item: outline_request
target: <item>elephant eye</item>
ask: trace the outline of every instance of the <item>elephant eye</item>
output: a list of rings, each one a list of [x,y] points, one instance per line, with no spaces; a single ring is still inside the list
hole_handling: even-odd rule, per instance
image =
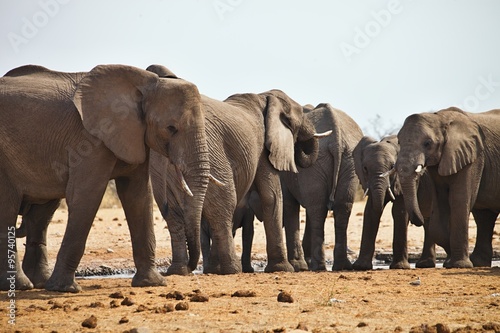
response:
[[[172,135],[176,134],[177,132],[177,128],[174,126],[171,125],[167,127],[167,128]]]
[[[428,140],[425,140],[423,144],[424,148],[428,149],[430,148],[432,144],[432,140],[430,139],[426,139]]]

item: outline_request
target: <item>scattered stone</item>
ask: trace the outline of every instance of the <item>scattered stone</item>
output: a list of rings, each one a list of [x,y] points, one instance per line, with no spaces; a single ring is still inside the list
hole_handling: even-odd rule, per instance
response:
[[[483,328],[483,329],[491,331],[500,332],[500,323],[496,323],[490,322],[488,323],[487,323],[482,326]]]
[[[126,317],[122,317],[119,321],[119,325],[120,324],[128,323],[129,321],[130,320]]]
[[[63,308],[63,304],[57,301],[53,301],[52,303],[48,303],[53,305],[52,306],[51,309],[56,309]]]
[[[299,322],[296,328],[298,330],[308,331],[308,328],[305,323],[301,322]]]
[[[360,322],[357,324],[357,328],[358,326],[359,328],[368,326],[368,324],[364,322]]]
[[[115,217],[111,220],[113,221],[117,221],[120,219],[117,217]]]
[[[164,310],[165,308],[166,312],[173,312],[175,309],[175,307],[173,303],[168,303],[164,305]]]
[[[293,303],[294,301],[294,300],[291,294],[287,292],[283,291],[281,291],[278,295],[277,300],[278,302]]]
[[[256,293],[254,291],[244,290],[239,290],[235,292],[230,296],[233,297],[256,297]]]
[[[89,307],[93,308],[104,307],[106,306],[101,302],[94,302],[90,304]]]
[[[91,315],[91,316],[83,321],[81,325],[84,327],[89,328],[96,328],[97,324],[97,318],[93,315]]]
[[[108,252],[106,253],[114,253],[114,250],[110,248],[109,247],[106,251]]]
[[[206,294],[198,290],[195,295],[191,296],[190,301],[193,302],[208,302],[209,300],[209,296]]]
[[[134,291],[130,291],[130,295],[136,295],[136,292]]]
[[[224,296],[226,296],[229,294],[222,292],[219,292],[211,294],[211,297],[216,298],[220,298]]]
[[[189,309],[189,304],[186,302],[180,302],[175,305],[175,310],[180,311],[184,311]]]
[[[437,333],[451,333],[451,330],[447,325],[439,323],[435,325],[435,326]]]
[[[284,327],[278,327],[280,328],[276,328],[271,331],[274,333],[282,333],[286,332],[286,328]]]
[[[184,294],[182,292],[178,291],[172,291],[174,292],[169,292],[166,296],[167,299],[184,300],[185,298]]]
[[[120,302],[116,300],[112,300],[110,303],[110,307],[113,308],[121,307],[120,306]]]
[[[134,302],[131,298],[128,297],[125,297],[121,303],[121,305],[130,306],[134,305],[135,304],[135,300]]]
[[[120,291],[118,292],[117,292],[110,294],[110,296],[108,297],[118,299],[123,299],[124,297],[123,293]]]
[[[236,314],[240,313],[240,311],[236,309],[237,310],[233,310],[228,313],[234,314]]]
[[[141,306],[140,304],[136,310],[136,312],[143,312],[149,309],[145,306],[141,304]]]

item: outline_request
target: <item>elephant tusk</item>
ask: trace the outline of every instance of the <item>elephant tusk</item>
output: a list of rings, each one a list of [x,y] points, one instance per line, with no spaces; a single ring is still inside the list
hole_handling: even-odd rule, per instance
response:
[[[366,198],[367,194],[368,196],[369,188],[367,188],[364,193],[363,198]]]
[[[332,130],[327,131],[322,133],[315,133],[314,136],[316,138],[322,138],[328,136],[332,133]]]
[[[221,186],[222,187],[226,185],[221,181],[216,178],[211,174],[209,174],[209,180],[213,183],[218,186]]]
[[[393,192],[392,191],[391,187],[388,187],[389,194],[393,202],[395,199],[395,197]]]
[[[191,197],[193,197],[193,194],[185,180],[185,179],[182,173],[178,167],[176,166],[177,177],[179,178],[182,188],[187,195]]]
[[[396,171],[396,169],[394,168],[391,169],[379,175],[381,176],[378,177],[384,178],[388,176],[389,176],[393,175]]]
[[[421,172],[423,168],[421,164],[419,164],[415,170],[416,173],[420,173]]]

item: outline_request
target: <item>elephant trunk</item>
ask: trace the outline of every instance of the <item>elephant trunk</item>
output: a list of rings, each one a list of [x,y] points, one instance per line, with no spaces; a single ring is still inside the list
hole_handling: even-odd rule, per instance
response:
[[[422,215],[419,207],[417,195],[418,181],[418,174],[415,173],[413,177],[400,177],[400,181],[404,199],[405,206],[407,211],[409,215],[410,220],[414,225],[418,226],[422,226],[424,223],[424,219]]]
[[[200,236],[200,227],[204,200],[210,176],[210,168],[208,151],[208,147],[206,142],[206,138],[204,134],[194,133],[193,136],[195,139],[195,150],[192,155],[197,157],[187,165],[187,170],[186,179],[194,196],[185,196],[186,204],[184,207],[185,227],[187,246],[189,255],[188,266],[190,270],[196,270],[200,256],[201,249]]]
[[[295,146],[295,162],[299,167],[303,168],[307,168],[316,162],[318,156],[319,150],[319,144],[318,139],[315,135],[315,128],[311,121],[304,114],[303,122],[301,127],[298,132],[297,139]]]
[[[385,200],[386,194],[388,190],[388,185],[384,183],[387,181],[385,179],[381,179],[376,181],[377,182],[370,186],[369,193],[371,199],[372,205],[372,209],[375,215],[381,216],[385,205]]]

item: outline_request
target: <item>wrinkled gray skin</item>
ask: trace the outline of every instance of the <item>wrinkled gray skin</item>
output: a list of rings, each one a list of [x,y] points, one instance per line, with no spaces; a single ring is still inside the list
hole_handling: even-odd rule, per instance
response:
[[[308,168],[299,168],[299,173],[282,172],[283,193],[284,203],[283,217],[286,235],[288,254],[288,260],[293,266],[296,271],[305,270],[325,270],[325,256],[323,247],[324,237],[324,224],[329,209],[333,210],[335,221],[335,241],[333,270],[352,269],[352,265],[347,256],[347,228],[356,190],[359,183],[355,173],[352,151],[363,135],[358,125],[345,113],[332,107],[328,104],[320,104],[315,108],[305,106],[307,119],[313,124],[317,132],[324,132],[333,128],[332,134],[319,140],[319,153],[316,162]],[[306,227],[301,247],[299,213],[300,205],[306,209]]]
[[[203,209],[203,217],[208,222],[212,237],[212,249],[209,260],[217,265],[206,270],[212,273],[227,274],[242,272],[241,261],[236,257],[233,235],[233,215],[237,205],[252,186],[258,193],[262,202],[264,226],[266,234],[268,263],[265,272],[282,271],[293,271],[293,267],[287,262],[282,233],[282,209],[283,205],[279,171],[286,170],[296,171],[298,166],[307,166],[316,160],[318,143],[313,126],[303,114],[302,107],[278,89],[258,94],[235,94],[222,102],[202,95],[202,102],[206,123],[206,132],[209,150],[211,174],[224,184],[221,186],[211,182],[208,186]],[[152,153],[151,160],[151,174],[155,199],[167,223],[172,239],[173,262],[168,270],[167,274],[187,274],[193,270],[193,266],[188,266],[185,244],[185,234],[188,230],[183,221],[186,209],[178,187],[171,185],[168,161]],[[217,260],[212,260],[216,252],[218,256]],[[156,71],[161,77],[161,71]]]
[[[241,257],[242,271],[245,273],[253,273],[254,269],[251,263],[251,252],[254,233],[254,222],[255,218],[262,222],[262,206],[257,192],[251,190],[237,206],[233,216],[233,237],[235,236],[237,229],[242,228],[242,253]],[[202,219],[201,241],[203,260],[203,269],[205,273],[209,272],[215,264],[210,262],[211,238],[211,234],[210,229],[206,220]],[[212,257],[218,255],[212,253]]]
[[[376,237],[379,227],[381,216],[386,205],[392,201],[393,232],[393,254],[390,269],[409,269],[407,242],[407,232],[409,217],[406,211],[397,173],[393,172],[399,150],[398,140],[396,134],[384,138],[379,141],[367,136],[363,137],[354,150],[355,169],[363,189],[368,196],[363,215],[363,229],[359,256],[353,264],[354,270],[369,270],[374,268],[372,262],[374,257]],[[435,267],[435,247],[428,232],[428,219],[431,213],[431,199],[432,183],[429,176],[425,174],[420,179],[418,190],[418,201],[420,210],[425,218],[425,237],[422,255],[416,264],[417,268]]]
[[[429,223],[430,233],[434,236],[437,243],[444,247],[449,256],[445,266],[459,268],[477,266],[491,266],[492,254],[492,238],[496,219],[500,210],[500,161],[499,157],[500,147],[500,109],[476,114],[464,112],[453,107],[433,113],[414,114],[406,118],[404,125],[398,134],[400,149],[396,165],[404,196],[405,204],[412,222],[420,225],[424,221],[417,202],[417,182],[421,176],[418,169],[425,168],[431,177],[434,184],[432,212]],[[475,248],[470,256],[468,251],[469,241],[468,229],[469,215],[471,210],[477,225],[477,235]]]
[[[0,135],[5,139],[0,142],[0,152],[5,158],[0,169],[2,184],[0,191],[2,229],[15,228],[17,214],[21,212],[26,223],[27,249],[25,260],[26,276],[16,257],[16,289],[29,289],[33,287],[32,279],[36,286],[58,291],[77,292],[80,288],[73,278],[83,253],[87,236],[109,180],[115,179],[118,193],[124,209],[131,235],[134,260],[137,270],[132,282],[133,286],[165,285],[164,280],[155,268],[155,240],[152,216],[152,200],[148,169],[150,148],[155,149],[175,161],[177,168],[188,183],[200,177],[208,182],[209,168],[203,117],[200,106],[200,96],[196,86],[183,80],[162,78],[145,70],[121,65],[101,65],[86,73],[60,73],[38,66],[24,66],[13,70],[0,80]],[[47,224],[60,199],[66,197],[69,215],[67,227],[53,272],[48,280],[45,245]],[[0,246],[2,252],[0,289],[9,290],[6,271],[13,270],[8,266],[6,233],[2,235]],[[200,191],[192,186],[193,194]]]

